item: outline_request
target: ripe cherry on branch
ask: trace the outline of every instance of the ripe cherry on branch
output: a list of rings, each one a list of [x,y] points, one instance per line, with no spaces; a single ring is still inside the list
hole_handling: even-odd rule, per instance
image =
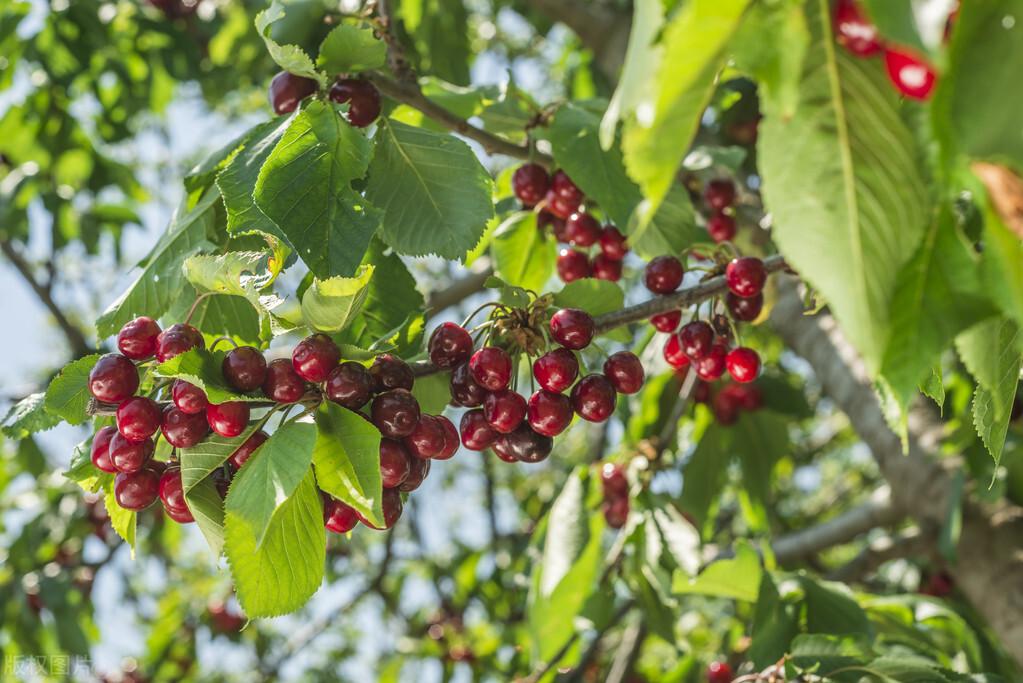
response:
[[[341,79],[332,86],[329,92],[329,96],[332,101],[340,104],[349,103],[349,108],[347,116],[350,125],[360,128],[368,126],[379,117],[381,110],[381,103],[380,94],[376,87],[368,81],[357,79]]]
[[[287,114],[295,111],[300,101],[314,94],[318,88],[316,81],[286,72],[280,72],[272,79],[269,90],[269,98],[272,109],[278,115]]]

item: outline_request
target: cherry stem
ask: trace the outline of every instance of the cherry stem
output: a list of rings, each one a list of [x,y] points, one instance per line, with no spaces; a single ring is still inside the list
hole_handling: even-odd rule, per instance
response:
[[[491,301],[483,304],[478,307],[464,319],[461,325],[464,329],[468,325],[475,316],[488,308],[505,308],[503,303]]]
[[[230,337],[226,336],[220,336],[215,339],[210,345],[210,349],[212,352],[221,341],[229,343],[236,349],[239,347],[238,343]]]
[[[213,292],[208,292],[198,295],[196,298],[184,319],[182,324],[188,325],[200,302],[214,294]]]

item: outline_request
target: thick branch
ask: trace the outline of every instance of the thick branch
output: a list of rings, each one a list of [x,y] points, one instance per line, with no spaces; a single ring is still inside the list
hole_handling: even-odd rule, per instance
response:
[[[431,315],[460,303],[470,296],[482,290],[487,279],[493,275],[493,268],[488,264],[483,268],[453,282],[447,287],[431,293],[427,301],[427,313]]]

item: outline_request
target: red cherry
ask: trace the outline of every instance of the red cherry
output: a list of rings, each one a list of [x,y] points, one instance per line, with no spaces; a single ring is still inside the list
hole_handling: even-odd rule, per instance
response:
[[[180,524],[185,524],[194,522],[194,518],[190,510],[186,507],[181,509],[164,506],[165,512],[170,519]]]
[[[434,365],[443,368],[451,368],[468,360],[473,352],[474,345],[471,336],[463,327],[451,322],[445,322],[434,330],[429,339],[428,350],[430,358]]]
[[[704,193],[704,197],[706,202],[713,210],[720,211],[733,205],[736,197],[736,192],[734,183],[728,179],[714,179],[707,183]]]
[[[154,502],[158,496],[159,484],[161,473],[156,469],[147,467],[136,472],[126,473],[122,472],[116,475],[114,487],[115,499],[119,506],[125,509],[136,511],[143,510]]]
[[[272,79],[269,90],[269,98],[271,106],[275,113],[279,115],[293,112],[298,106],[299,102],[317,91],[318,85],[316,81],[286,72],[280,72]]]
[[[582,192],[574,183],[564,171],[560,169],[553,174],[551,181],[551,190],[559,196],[580,205],[584,197]]]
[[[714,340],[714,331],[708,323],[701,321],[693,321],[684,325],[678,335],[682,350],[692,361],[697,361],[708,355]]]
[[[545,168],[536,163],[527,163],[517,168],[512,177],[512,188],[515,195],[527,208],[531,208],[544,199],[550,186],[550,177]]]
[[[536,433],[527,423],[523,423],[513,433],[501,435],[494,445],[494,450],[507,457],[522,462],[533,463],[540,462],[549,456],[553,447],[553,438]]]
[[[184,324],[175,324],[159,334],[157,341],[156,359],[161,363],[194,348],[205,349],[205,341],[201,333],[194,327]]]
[[[864,16],[854,0],[839,0],[835,6],[834,27],[837,42],[853,54],[859,57],[869,57],[881,51],[882,47],[876,27]]]
[[[589,259],[586,254],[571,248],[564,248],[559,251],[556,263],[556,267],[559,278],[565,283],[569,283],[583,278],[590,277],[591,273],[591,265]]]
[[[559,393],[570,387],[576,380],[579,370],[578,360],[573,352],[564,348],[557,348],[536,359],[533,364],[533,374],[540,386],[549,391]]]
[[[568,217],[566,221],[565,233],[568,238],[568,242],[574,246],[589,247],[597,243],[601,235],[601,228],[598,221],[590,214],[585,212],[575,212]]]
[[[263,383],[263,392],[274,401],[280,403],[294,403],[300,400],[305,393],[306,384],[296,372],[290,359],[280,358],[272,361],[268,364],[266,378]]]
[[[716,342],[711,348],[707,355],[698,361],[694,361],[693,365],[699,378],[709,382],[717,380],[724,373],[726,366],[726,357],[727,351],[724,345]]]
[[[139,442],[128,441],[122,434],[118,433],[111,437],[108,448],[110,461],[119,472],[128,473],[137,472],[143,468],[152,456],[155,448],[152,438]]]
[[[391,354],[381,354],[375,358],[369,369],[370,374],[374,381],[374,391],[381,392],[393,389],[405,389],[411,391],[414,384],[414,374],[410,366],[403,360]]]
[[[545,206],[546,210],[558,218],[565,220],[579,209],[581,202],[560,195],[552,188],[548,192],[545,198]],[[563,235],[564,239],[558,237],[559,241],[567,241],[567,226]]]
[[[726,305],[734,319],[738,321],[747,322],[755,320],[760,316],[764,301],[762,292],[752,297],[746,298],[740,297],[729,291],[726,296]]]
[[[616,282],[621,279],[623,266],[622,262],[618,260],[612,260],[602,253],[597,255],[593,261],[593,276],[598,279]]]
[[[454,456],[460,445],[460,441],[458,431],[450,419],[444,416],[436,416],[436,420],[441,424],[445,434],[445,443],[443,449],[432,457],[436,460],[447,460]]]
[[[526,417],[526,399],[516,392],[506,389],[488,394],[484,400],[483,407],[484,415],[490,425],[499,433],[506,434],[515,430]]]
[[[118,471],[111,459],[109,451],[109,445],[114,435],[118,434],[117,429],[111,426],[107,426],[100,429],[93,438],[91,446],[91,461],[97,468],[104,472],[113,473]]]
[[[169,407],[163,412],[161,430],[164,437],[172,446],[179,448],[190,448],[196,445],[209,434],[209,427],[206,417],[203,413],[195,414],[188,414],[178,408]]]
[[[753,381],[759,374],[761,365],[759,355],[752,349],[745,347],[738,347],[729,352],[726,357],[726,366],[729,373],[736,382],[743,383],[748,383]]]
[[[930,65],[910,52],[888,47],[885,51],[885,60],[889,77],[900,93],[910,98],[923,101],[929,99],[934,89],[937,79],[937,74]]]
[[[499,391],[506,388],[510,382],[512,370],[512,361],[510,357],[503,349],[496,347],[484,347],[474,353],[469,362],[469,368],[473,378],[478,384],[490,391]]]
[[[422,483],[429,473],[431,465],[431,461],[417,458],[410,458],[410,470],[408,475],[404,482],[398,487],[400,491],[409,492],[416,490]]]
[[[169,516],[178,523],[187,523],[195,521],[186,503],[183,487],[180,468],[175,466],[166,469],[159,479],[158,486],[158,494]]]
[[[419,420],[409,435],[404,438],[403,442],[410,454],[416,457],[424,459],[432,458],[443,450],[447,444],[447,437],[443,426],[436,417],[424,414],[420,416]]]
[[[594,337],[596,331],[594,319],[582,309],[566,308],[558,311],[553,315],[550,321],[550,329],[552,337],[565,348],[573,350],[580,350],[588,346]]]
[[[636,355],[627,351],[620,351],[611,355],[605,362],[603,368],[604,374],[618,393],[625,394],[634,394],[641,389],[645,376],[642,364]]]
[[[602,230],[599,241],[601,252],[608,259],[619,261],[624,259],[629,250],[627,245],[625,236],[614,226],[607,225]]]
[[[400,439],[412,433],[419,422],[421,414],[419,404],[415,397],[406,389],[398,388],[384,392],[376,396],[371,405],[372,422],[381,432],[385,436],[389,438]]]
[[[711,385],[703,380],[698,380],[693,390],[692,396],[694,403],[707,403],[710,398],[711,390]]]
[[[504,462],[513,464],[519,462],[512,451],[506,450],[510,444],[505,439],[497,438],[492,445],[492,450],[498,458]],[[496,435],[499,437],[503,435]]]
[[[188,414],[196,414],[203,413],[208,405],[208,400],[203,390],[192,384],[180,379],[176,379],[173,384],[171,390],[171,399],[175,406],[182,412]]]
[[[381,500],[384,523],[384,527],[376,527],[360,516],[360,521],[366,526],[378,530],[383,530],[392,528],[402,514],[403,504],[399,491],[396,489],[384,489]]]
[[[306,381],[316,384],[323,382],[327,376],[338,364],[340,360],[340,350],[330,337],[324,334],[314,334],[300,341],[293,350],[292,360],[296,373]]]
[[[673,332],[677,330],[681,320],[682,315],[681,311],[677,310],[655,315],[650,318],[651,323],[657,331],[667,333]]]
[[[233,438],[244,432],[249,420],[250,410],[248,403],[241,401],[234,401],[220,404],[212,404],[207,407],[206,415],[210,428],[219,435],[228,438]]]
[[[716,212],[707,219],[707,230],[710,236],[715,242],[720,243],[730,241],[736,236],[736,224],[734,218],[726,214],[720,212]]]
[[[330,99],[338,104],[349,103],[348,120],[351,125],[359,128],[368,126],[379,117],[381,110],[381,104],[380,93],[371,82],[357,79],[341,79],[332,86],[329,92]]]
[[[735,423],[738,419],[741,408],[741,404],[737,395],[726,386],[714,396],[711,404],[711,408],[718,423],[728,426]]]
[[[741,385],[732,385],[732,392],[738,399],[743,410],[750,411],[756,411],[762,406],[762,397],[758,388],[751,384],[743,384]]]
[[[482,451],[491,446],[499,435],[487,421],[482,409],[476,409],[467,411],[461,418],[459,429],[462,444],[469,450]]]
[[[90,372],[89,377],[89,391],[99,401],[110,403],[119,403],[132,396],[138,388],[139,384],[138,372],[134,364],[125,356],[118,354],[106,354],[100,358]]]
[[[382,438],[379,449],[382,484],[384,488],[395,488],[403,484],[410,472],[410,456],[408,451],[402,443],[392,439]]]
[[[731,683],[733,676],[732,668],[725,662],[714,662],[709,665],[707,673],[708,683]]]
[[[673,256],[658,256],[649,262],[646,268],[644,280],[646,287],[652,292],[658,294],[669,294],[674,292],[682,283],[684,272],[681,261]]]
[[[468,362],[455,366],[450,379],[450,390],[453,405],[472,408],[481,406],[488,391],[473,378]]]
[[[602,509],[607,525],[614,529],[619,529],[625,526],[629,517],[630,506],[628,498],[617,498],[609,501],[605,501],[602,505]]]
[[[236,470],[240,469],[251,457],[258,448],[268,440],[269,436],[266,432],[259,430],[253,433],[228,457],[227,462]]]
[[[591,374],[581,379],[572,390],[571,399],[575,412],[584,419],[591,422],[603,422],[610,418],[615,409],[616,399],[616,393],[614,387],[603,375]]]
[[[252,346],[242,346],[229,351],[224,357],[221,367],[222,373],[228,384],[237,390],[243,392],[253,391],[261,387],[266,378],[267,372],[267,363],[261,352]]]
[[[565,229],[565,220],[555,215],[546,209],[541,209],[537,215],[537,226],[540,231],[550,231],[558,242],[567,242],[567,237],[564,233]]]
[[[117,345],[120,352],[131,360],[145,360],[154,356],[157,348],[157,339],[162,330],[152,318],[141,316],[125,324],[117,335]]]
[[[755,296],[761,292],[767,279],[767,272],[762,261],[758,258],[752,257],[740,257],[732,260],[726,268],[725,276],[728,288],[737,296],[747,298]]]
[[[346,361],[332,369],[327,376],[325,383],[325,393],[328,399],[351,410],[359,410],[368,402],[372,395],[374,383],[373,379],[367,368],[359,363],[352,361]]]
[[[629,493],[629,484],[623,468],[619,465],[612,463],[604,463],[601,468],[601,480],[603,487],[605,497],[612,498],[627,498]]]
[[[663,349],[663,355],[668,364],[677,370],[684,368],[689,365],[690,361],[689,357],[684,353],[680,339],[677,334],[672,334],[668,339]]]
[[[542,435],[552,437],[561,433],[570,425],[573,415],[573,410],[571,400],[563,394],[541,389],[532,394],[528,401],[527,414],[527,419],[530,426],[534,431]]]
[[[160,427],[162,415],[159,405],[147,397],[136,396],[123,401],[116,410],[116,419],[118,431],[129,441],[143,441],[154,435]]]
[[[359,520],[357,512],[351,507],[339,500],[328,495],[325,495],[323,509],[324,526],[329,531],[340,534],[349,532],[356,526]]]

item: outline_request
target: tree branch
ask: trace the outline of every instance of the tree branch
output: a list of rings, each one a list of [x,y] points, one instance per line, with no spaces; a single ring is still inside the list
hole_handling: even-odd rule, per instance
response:
[[[882,565],[891,560],[925,554],[933,554],[935,539],[933,535],[923,533],[920,529],[914,528],[904,533],[892,536],[886,536],[871,543],[858,554],[854,559],[827,574],[830,580],[848,583],[859,581],[872,574]]]
[[[453,282],[445,288],[431,293],[428,298],[426,305],[428,315],[432,315],[447,308],[454,306],[482,290],[487,279],[493,275],[493,269],[487,261],[480,270],[473,272]]]

